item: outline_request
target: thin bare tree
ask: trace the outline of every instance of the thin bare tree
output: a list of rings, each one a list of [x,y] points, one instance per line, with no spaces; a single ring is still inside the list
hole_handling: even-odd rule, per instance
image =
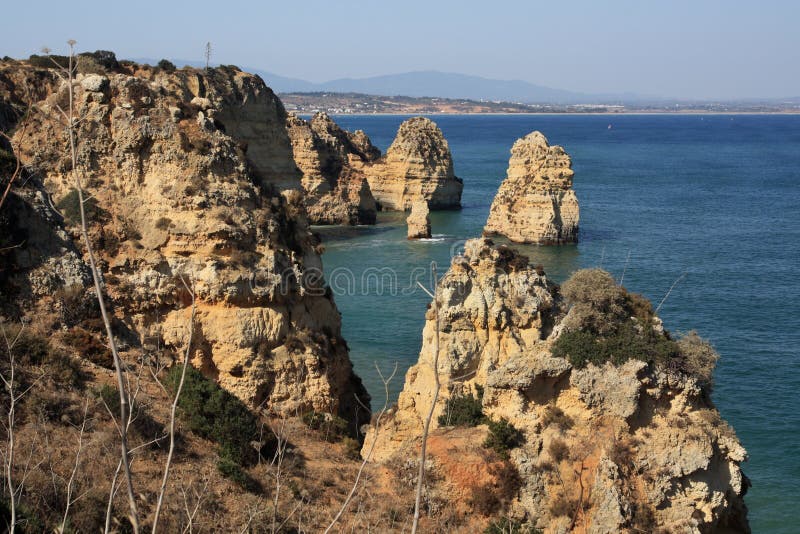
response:
[[[440,332],[439,321],[438,286],[436,264],[432,263],[431,267],[432,273],[433,293],[420,284],[422,283],[417,282],[420,287],[433,299],[432,306],[434,318],[433,370],[435,385],[430,409],[424,422],[423,432],[421,440],[421,445],[414,511],[412,527],[412,534],[416,534],[418,528],[425,470],[427,442],[430,426],[440,391],[439,368],[438,364],[439,358],[439,336]]]
[[[130,520],[134,534],[139,533],[138,513],[130,461],[128,442],[129,417],[130,419],[128,393],[124,376],[124,365],[119,354],[113,331],[112,324],[103,293],[103,282],[88,231],[88,222],[85,207],[86,202],[77,153],[77,131],[80,121],[75,112],[75,76],[77,69],[75,54],[75,40],[68,40],[69,49],[68,64],[66,68],[61,68],[66,78],[68,94],[68,109],[66,110],[57,105],[57,109],[65,119],[70,151],[71,171],[78,196],[82,236],[85,244],[96,295],[114,363],[120,401],[120,422],[119,426],[121,466],[126,481]]]
[[[191,297],[191,312],[189,329],[181,375],[171,407],[170,416],[169,432],[170,442],[168,454],[165,464],[163,475],[152,526],[152,533],[156,534],[160,513],[163,505],[164,497],[166,492],[170,469],[175,447],[175,427],[177,408],[185,380],[186,373],[190,358],[196,313],[196,299],[193,280],[191,289],[182,276],[181,281]],[[154,374],[157,383],[166,391],[166,389],[158,378],[156,374]]]
[[[62,521],[57,530],[58,534],[63,534],[68,518],[71,505],[75,503],[80,497],[73,498],[73,494],[75,489],[75,481],[80,465],[81,454],[84,447],[83,443],[87,420],[88,406],[88,398],[85,403],[82,423],[79,430],[78,443],[75,459],[71,473],[67,483],[66,494],[66,503]]]
[[[32,445],[30,456],[24,465],[18,482],[14,483],[14,473],[16,458],[16,438],[15,434],[16,414],[16,407],[19,402],[36,384],[42,377],[37,378],[21,392],[17,390],[15,348],[23,332],[24,324],[22,324],[13,339],[9,339],[7,332],[0,321],[0,333],[4,341],[9,360],[9,366],[8,377],[3,373],[0,377],[7,392],[9,405],[3,425],[6,432],[6,448],[2,451],[3,461],[3,469],[9,496],[10,519],[7,531],[14,534],[17,522],[18,501],[31,468],[30,463],[34,448]],[[41,464],[42,459],[34,468]]]
[[[324,534],[328,534],[340,519],[355,495],[363,472],[367,464],[370,460],[375,447],[378,440],[381,420],[388,409],[389,403],[389,384],[397,372],[398,366],[396,362],[392,373],[385,379],[376,362],[375,366],[379,376],[384,385],[385,397],[385,402],[383,407],[376,418],[374,436],[369,450],[363,459],[358,471],[353,485],[347,497],[338,512],[324,532]],[[361,404],[361,401],[356,395],[356,401]],[[369,409],[365,405],[364,409]]]

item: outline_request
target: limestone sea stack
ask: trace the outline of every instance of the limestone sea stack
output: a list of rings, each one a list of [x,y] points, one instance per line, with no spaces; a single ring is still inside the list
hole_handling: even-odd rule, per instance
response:
[[[417,117],[406,120],[402,123],[394,140],[383,157],[365,168],[370,187],[375,198],[382,210],[409,211],[416,200],[424,200],[432,210],[460,208],[460,202],[463,185],[463,181],[455,176],[452,157],[448,144],[441,131],[435,123],[425,117]]]
[[[407,231],[408,239],[431,238],[431,227],[429,215],[429,209],[426,202],[419,200],[413,203],[410,214],[406,221],[408,226]]]
[[[530,266],[526,257],[486,239],[467,240],[463,255],[456,256],[438,285],[438,335],[433,305],[428,307],[418,363],[409,369],[396,408],[367,434],[361,454],[392,466],[418,455],[424,421],[434,404],[429,440],[430,462],[450,488],[464,483],[463,467],[449,459],[469,456],[471,443],[500,448],[518,475],[519,485],[508,498],[508,515],[546,532],[734,532],[749,532],[743,498],[749,484],[740,467],[747,455],[732,429],[722,419],[708,396],[715,352],[692,333],[676,341],[669,337],[647,301],[618,286],[610,274],[597,270],[579,271],[557,291],[541,269]],[[613,357],[598,352],[610,340],[616,343]],[[435,368],[442,388],[434,406]],[[619,342],[625,338],[631,350],[623,357]],[[663,349],[661,360],[648,352],[654,346]],[[497,428],[487,433],[484,416]],[[434,366],[435,349],[438,345],[438,366]]]
[[[380,152],[362,131],[348,132],[342,129],[326,113],[318,113],[308,122],[292,114],[287,118],[287,129],[296,163],[302,173],[302,186],[305,193],[305,204],[310,224],[344,224],[349,225],[374,224],[376,220],[376,204],[362,166],[380,157]]]
[[[543,245],[573,243],[578,241],[579,209],[577,198],[572,188],[573,173],[570,157],[561,146],[550,146],[545,136],[537,130],[514,142],[506,178],[502,183],[492,203],[489,216],[484,229],[484,236],[501,235],[514,242],[539,244]]]
[[[263,406],[275,413],[291,414],[311,410],[338,414],[356,424],[356,397],[369,398],[352,369],[337,307],[323,280],[319,240],[308,228],[300,185],[285,125],[287,118],[279,101],[259,77],[228,66],[209,70],[185,68],[172,72],[133,64],[103,75],[79,76],[76,91],[78,155],[90,214],[89,230],[104,278],[104,286],[128,345],[135,349],[153,346],[185,350],[191,313],[183,280],[192,280],[198,301],[191,355],[193,365],[251,406]],[[57,106],[64,106],[66,85],[54,81],[36,104],[28,128],[18,130],[13,140],[26,167],[37,171],[29,187],[39,187],[36,198],[49,198],[61,210],[73,248],[81,249],[74,183]],[[85,274],[68,272],[69,266],[54,270],[65,275],[42,277],[32,265],[28,282],[19,280],[20,290],[49,295],[80,286]],[[0,71],[0,86],[7,79],[6,89],[26,94],[25,80],[56,79],[53,71],[6,63]]]

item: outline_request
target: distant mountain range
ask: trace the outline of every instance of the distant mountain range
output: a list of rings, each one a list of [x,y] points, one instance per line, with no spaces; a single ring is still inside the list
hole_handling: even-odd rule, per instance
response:
[[[546,87],[520,80],[499,80],[470,75],[432,71],[419,71],[362,78],[342,78],[319,83],[279,75],[264,70],[239,66],[246,71],[259,75],[276,93],[297,93],[320,92],[355,93],[374,95],[443,98],[512,102],[531,104],[617,103],[622,101],[641,100],[640,96],[631,94],[619,95],[594,95]],[[181,60],[172,60],[177,65],[203,66],[204,62]],[[133,58],[138,62],[156,64],[157,60],[146,58]]]
[[[268,72],[256,71],[273,89],[280,93],[299,92],[317,92],[324,91],[342,93],[356,93],[391,96],[458,98],[477,100],[534,103],[569,103],[590,100],[594,97],[584,94],[541,86],[519,80],[497,80],[469,75],[431,71],[421,71],[377,76],[365,78],[343,78],[320,83],[315,83],[277,76]]]
[[[471,75],[433,71],[418,71],[361,78],[342,78],[319,83],[275,74],[264,70],[241,66],[245,71],[260,75],[276,93],[316,93],[321,92],[344,93],[357,93],[371,95],[463,99],[480,101],[554,105],[595,104],[606,104],[665,105],[690,100],[650,96],[632,93],[604,94],[583,93],[547,87],[520,80],[500,80]],[[797,105],[798,98],[780,99],[745,99],[740,101],[747,103],[765,102]],[[205,63],[196,61],[172,60],[176,65],[202,67]],[[157,60],[145,58],[133,58],[137,62],[155,64]]]

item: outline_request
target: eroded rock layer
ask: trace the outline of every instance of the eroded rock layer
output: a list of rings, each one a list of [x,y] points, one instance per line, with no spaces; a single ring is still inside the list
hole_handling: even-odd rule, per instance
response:
[[[573,172],[569,155],[559,146],[550,146],[544,135],[537,131],[517,140],[512,147],[506,179],[502,182],[490,208],[490,212],[483,235],[503,235],[513,242],[524,243],[549,244],[573,243],[578,241],[579,210],[577,198],[572,188]]]
[[[353,133],[344,131],[324,113],[318,113],[309,122],[291,114],[287,120],[287,130],[291,141],[295,161],[303,174],[302,182],[309,221],[313,224],[374,224],[376,219],[376,204],[365,175],[362,171],[363,164],[373,161],[380,156],[380,151],[372,145],[368,137],[360,130]]]
[[[402,123],[394,140],[383,157],[364,167],[373,195],[382,209],[405,211],[410,210],[413,203],[418,200],[425,200],[431,210],[460,208],[460,204],[463,182],[454,175],[452,158],[448,144],[441,131],[433,121],[423,117],[417,117],[406,120]]]
[[[340,314],[324,283],[318,241],[308,230],[300,186],[300,174],[294,164],[281,103],[259,78],[230,67],[205,71],[186,68],[172,73],[134,65],[106,75],[79,75],[75,88],[76,115],[82,118],[76,129],[79,172],[90,200],[86,205],[91,219],[89,231],[100,260],[107,291],[118,320],[130,330],[122,345],[185,347],[189,324],[189,295],[183,282],[194,285],[198,309],[192,344],[192,363],[246,402],[283,414],[309,410],[337,413],[355,422],[355,397],[369,399],[351,368],[346,344],[340,335]],[[57,105],[66,110],[67,86],[55,84],[53,92],[38,104],[27,129],[19,129],[14,139],[24,163],[39,177],[66,220],[76,245],[78,214],[65,127]],[[86,274],[66,274],[60,283],[65,285]],[[4,65],[3,69],[39,72],[21,65]]]
[[[437,462],[455,431],[445,427],[451,417],[459,417],[449,403],[458,397],[474,396],[485,415],[495,422],[505,419],[524,434],[521,445],[509,451],[510,461],[519,473],[520,487],[508,514],[547,532],[563,532],[579,528],[586,532],[633,532],[637,531],[706,532],[729,526],[735,531],[748,531],[743,497],[748,484],[740,468],[747,455],[732,430],[722,421],[699,380],[671,367],[659,367],[634,358],[623,363],[574,367],[568,359],[552,356],[553,343],[573,321],[571,309],[567,317],[558,293],[542,272],[529,266],[526,258],[503,246],[497,247],[485,238],[466,242],[464,254],[456,257],[438,285],[439,319],[438,337],[433,306],[428,308],[419,362],[408,370],[397,408],[384,418],[378,430],[370,428],[362,453],[379,462],[417,456],[423,427],[435,395],[434,357],[438,345],[438,371],[442,389],[433,412],[431,442]],[[657,317],[648,315],[650,324],[630,319],[643,332],[650,327],[659,339],[666,339]],[[455,440],[450,448],[460,450]]]

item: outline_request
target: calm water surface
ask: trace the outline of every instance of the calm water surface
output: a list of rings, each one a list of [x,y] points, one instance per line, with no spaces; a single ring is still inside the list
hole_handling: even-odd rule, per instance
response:
[[[407,242],[403,216],[381,213],[377,227],[321,228],[326,247],[325,269],[343,316],[343,328],[357,372],[363,377],[377,407],[384,402],[374,363],[389,371],[396,361],[400,369],[391,391],[393,402],[402,386],[404,372],[418,358],[425,308],[430,299],[412,286],[433,260],[443,273],[464,239],[479,236],[493,197],[504,175],[513,141],[533,130],[541,130],[553,144],[562,144],[573,158],[576,191],[581,205],[581,243],[572,247],[523,247],[533,262],[542,263],[550,277],[560,282],[577,268],[600,266],[623,278],[627,287],[660,302],[676,279],[686,272],[660,310],[666,326],[672,331],[696,330],[714,343],[722,356],[716,372],[715,401],[723,416],[732,424],[752,457],[744,469],[754,484],[746,499],[754,532],[793,533],[799,529],[794,507],[800,498],[800,309],[800,116],[445,116],[433,117],[445,134],[454,156],[456,174],[465,180],[461,211],[432,213],[434,240]],[[338,116],[335,120],[348,130],[361,129],[385,152],[404,116]]]

